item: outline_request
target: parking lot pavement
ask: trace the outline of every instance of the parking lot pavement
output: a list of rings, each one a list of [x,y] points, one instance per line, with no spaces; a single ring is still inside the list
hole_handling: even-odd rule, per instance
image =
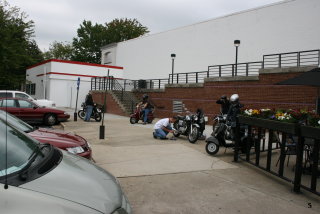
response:
[[[129,117],[105,114],[105,139],[99,139],[99,127],[102,123],[92,122],[87,123],[79,119],[76,123],[71,119],[63,125],[65,130],[74,132],[84,137],[91,143],[93,150],[93,157],[98,165],[108,170],[117,176],[133,208],[133,213],[141,214],[148,213],[279,213],[320,213],[319,197],[304,191],[300,194],[296,194],[291,191],[292,185],[246,164],[232,162],[232,150],[227,150],[225,154],[223,149],[214,157],[207,155],[205,151],[205,141],[199,141],[195,144],[189,144],[185,137],[179,137],[177,141],[153,139],[152,134],[153,124],[129,124]]]

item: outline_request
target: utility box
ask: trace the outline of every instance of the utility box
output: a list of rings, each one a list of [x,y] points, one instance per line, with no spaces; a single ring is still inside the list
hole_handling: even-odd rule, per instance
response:
[[[139,81],[138,79],[138,88],[141,89],[146,89],[147,88],[147,84],[146,80],[144,80],[140,79]]]

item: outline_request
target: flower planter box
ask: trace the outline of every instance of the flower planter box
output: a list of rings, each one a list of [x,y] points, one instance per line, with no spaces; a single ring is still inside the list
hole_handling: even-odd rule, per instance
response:
[[[301,135],[304,137],[312,138],[320,140],[320,128],[313,127],[307,126],[301,126]]]
[[[260,127],[273,130],[287,133],[296,135],[299,131],[299,125],[294,123],[290,123],[277,121],[265,119],[250,117],[239,115],[238,118],[240,123],[246,124],[248,125]]]

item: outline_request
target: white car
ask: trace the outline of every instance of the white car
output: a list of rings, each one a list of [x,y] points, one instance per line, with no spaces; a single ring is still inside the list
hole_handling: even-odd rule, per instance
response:
[[[27,99],[32,101],[39,105],[39,106],[43,107],[48,107],[53,108],[51,107],[56,107],[56,103],[50,100],[44,99],[35,99],[33,98],[28,94],[24,92],[20,91],[2,90],[0,90],[0,98],[8,97],[21,98]]]

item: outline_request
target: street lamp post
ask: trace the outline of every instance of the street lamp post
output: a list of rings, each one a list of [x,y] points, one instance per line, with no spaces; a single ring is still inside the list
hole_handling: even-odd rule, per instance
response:
[[[238,48],[240,45],[240,40],[234,40],[234,44],[236,48],[236,54],[235,69],[235,75],[233,76],[237,76],[237,67],[238,53]]]
[[[174,60],[176,56],[176,54],[171,54],[172,62],[172,83],[173,85],[173,81],[174,67]]]

